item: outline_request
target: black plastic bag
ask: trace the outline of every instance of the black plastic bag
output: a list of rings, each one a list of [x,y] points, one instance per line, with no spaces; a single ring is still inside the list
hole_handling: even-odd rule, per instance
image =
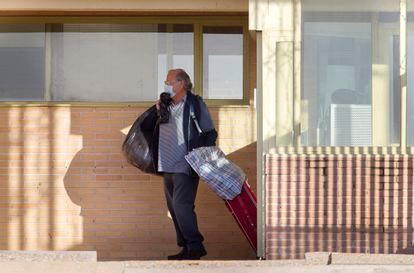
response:
[[[122,146],[122,150],[125,156],[126,156],[127,162],[136,167],[142,171],[147,173],[156,174],[156,171],[154,165],[152,152],[151,150],[153,138],[153,131],[144,131],[141,129],[141,125],[144,121],[151,113],[152,109],[151,108],[139,116],[130,129],[124,141]]]

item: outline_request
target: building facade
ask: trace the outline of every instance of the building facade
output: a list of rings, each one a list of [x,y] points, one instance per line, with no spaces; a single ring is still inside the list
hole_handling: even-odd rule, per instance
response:
[[[194,80],[195,90],[207,102],[219,133],[218,146],[245,170],[258,197],[258,254],[253,252],[221,200],[201,183],[196,207],[200,228],[206,237],[207,259],[255,259],[256,255],[268,259],[303,258],[306,252],[323,251],[366,253],[411,253],[413,245],[413,189],[414,99],[413,92],[414,0],[369,0],[363,1],[315,0],[287,0],[177,1],[173,4],[166,0],[84,1],[15,0],[0,2],[0,138],[0,249],[25,250],[97,250],[99,260],[159,259],[176,250],[173,227],[165,207],[160,178],[141,173],[127,164],[120,151],[123,136],[137,116],[154,103],[161,89],[166,72],[173,67],[185,68]]]

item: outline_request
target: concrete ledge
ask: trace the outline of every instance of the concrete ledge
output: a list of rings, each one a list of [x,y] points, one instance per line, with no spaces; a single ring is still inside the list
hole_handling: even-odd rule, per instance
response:
[[[28,272],[33,273],[124,273],[125,265],[121,262],[56,262],[0,262],[1,272],[8,273],[24,273]]]
[[[251,269],[254,272],[255,269],[266,268],[266,267],[273,268],[281,266],[303,266],[307,265],[305,260],[262,260],[264,261],[256,260],[245,260],[205,261],[201,260],[199,261],[130,261],[124,262],[126,268],[157,269],[166,269],[177,270],[181,269],[198,268],[210,269],[213,273],[215,269],[216,270],[230,268],[243,268],[243,267]]]
[[[312,252],[310,253],[305,253],[305,259],[307,264],[312,265],[329,265],[331,262],[331,253],[327,252]]]
[[[16,261],[23,262],[97,262],[97,255],[96,251],[0,251],[0,262]]]
[[[414,265],[414,255],[394,254],[363,254],[341,253],[331,253],[331,264],[334,265]]]

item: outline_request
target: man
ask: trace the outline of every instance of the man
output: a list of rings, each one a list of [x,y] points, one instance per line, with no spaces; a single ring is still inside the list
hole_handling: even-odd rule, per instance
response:
[[[173,221],[176,232],[177,243],[182,249],[178,254],[169,256],[168,260],[196,260],[207,254],[203,244],[204,239],[198,228],[196,215],[194,210],[199,178],[186,161],[184,156],[193,149],[202,146],[214,146],[217,134],[207,107],[200,97],[191,93],[192,85],[189,75],[182,69],[173,69],[168,72],[165,82],[165,91],[171,95],[173,101],[169,107],[170,116],[167,123],[162,123],[153,116],[146,119],[141,128],[153,130],[155,138],[152,147],[153,159],[156,171],[164,176],[164,189],[167,205]],[[158,100],[155,107],[160,110],[160,104]],[[197,122],[202,132],[197,129]]]

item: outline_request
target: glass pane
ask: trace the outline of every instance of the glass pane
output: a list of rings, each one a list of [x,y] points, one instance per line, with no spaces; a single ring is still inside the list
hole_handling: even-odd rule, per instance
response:
[[[408,0],[407,5],[407,12],[408,10],[407,19],[408,17],[407,26],[407,144],[410,146],[414,146],[414,50],[413,52],[414,44],[414,0]]]
[[[45,64],[45,25],[12,25],[6,24],[0,26],[0,100],[5,101],[9,101],[28,100],[26,101],[41,100],[44,98]]]
[[[209,99],[243,99],[243,28],[240,26],[235,27],[203,27],[203,97]]]
[[[56,25],[52,37],[52,46],[53,50],[52,57],[52,101],[106,101],[111,102],[134,101],[154,101],[163,90],[164,82],[168,69],[175,68],[183,68],[193,77],[193,25],[159,25],[155,24],[137,25],[115,24],[66,24]]]
[[[399,0],[388,1],[368,0],[364,1],[314,0],[302,0],[303,33],[302,64],[302,144],[310,146],[365,146],[398,144],[400,130],[399,125],[399,82],[394,73],[398,73],[399,51],[398,41],[399,37]]]

